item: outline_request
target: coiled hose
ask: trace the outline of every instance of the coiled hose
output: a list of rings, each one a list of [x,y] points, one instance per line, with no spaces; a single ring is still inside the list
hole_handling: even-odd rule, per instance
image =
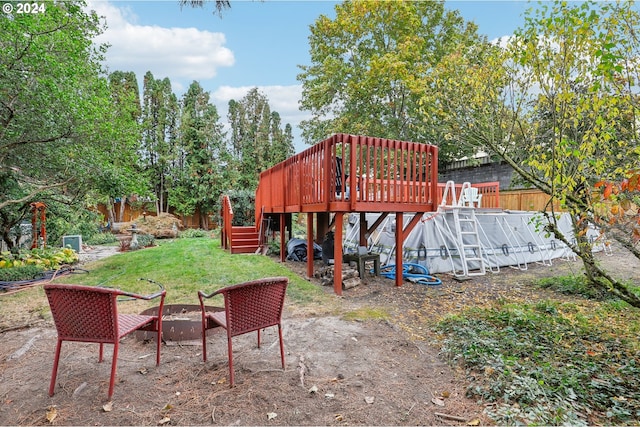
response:
[[[411,263],[402,263],[402,272],[403,278],[418,284],[425,285],[434,286],[442,284],[441,280],[429,274],[429,273],[426,267],[419,264]],[[381,268],[381,275],[390,279],[395,279],[396,275],[396,265],[387,265]]]

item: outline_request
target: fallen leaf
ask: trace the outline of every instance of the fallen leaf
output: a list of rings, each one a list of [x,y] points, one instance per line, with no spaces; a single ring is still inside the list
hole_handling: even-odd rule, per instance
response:
[[[441,394],[443,398],[449,398],[450,396],[450,392],[448,391],[443,391]]]
[[[53,423],[58,414],[57,415],[57,410],[55,406],[49,406],[47,411],[46,418],[49,423]]]
[[[273,419],[277,417],[277,413],[271,412],[266,414],[268,415],[267,416],[268,420],[269,420]]]
[[[365,402],[368,404],[373,404],[375,400],[375,397],[371,396],[365,396]]]
[[[336,414],[334,417],[336,421],[343,421],[343,415],[341,414]]]
[[[444,401],[442,399],[438,398],[434,398],[431,400],[433,404],[440,406],[444,406]]]
[[[113,402],[111,401],[107,402],[109,403],[104,404],[102,408],[104,412],[111,412],[113,408]]]
[[[308,392],[314,394],[312,393],[317,393],[318,391],[318,387],[315,385],[311,387],[308,391]]]
[[[217,384],[222,384],[226,383],[226,377],[224,377],[220,379],[217,382]]]
[[[174,407],[170,404],[166,404],[162,409],[162,411],[168,411],[172,409]]]
[[[144,368],[139,369],[138,372],[143,375],[145,375],[149,372],[148,371],[147,369],[143,367]]]
[[[480,424],[480,420],[476,418],[469,421],[467,423],[468,426],[479,426]]]
[[[169,417],[165,416],[165,417],[161,419],[158,423],[158,425],[165,425],[169,423],[171,421]]]

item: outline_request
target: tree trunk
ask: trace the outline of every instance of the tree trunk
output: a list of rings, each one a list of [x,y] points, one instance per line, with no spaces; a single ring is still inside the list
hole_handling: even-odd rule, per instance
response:
[[[588,222],[584,220],[578,220],[576,215],[572,215],[572,219],[576,241],[575,252],[582,260],[588,282],[593,286],[606,292],[612,294],[618,298],[637,308],[640,308],[640,297],[629,290],[628,286],[622,283],[610,275],[602,268],[598,266],[593,254],[593,245],[589,240],[587,233],[589,226]]]
[[[126,222],[124,221],[124,217],[126,202],[126,196],[122,196],[121,199],[119,213],[119,222]]]
[[[111,227],[113,230],[113,225],[115,221],[115,214],[114,207],[115,203],[114,199],[110,198],[108,199],[107,208],[107,220],[110,225],[111,223]]]

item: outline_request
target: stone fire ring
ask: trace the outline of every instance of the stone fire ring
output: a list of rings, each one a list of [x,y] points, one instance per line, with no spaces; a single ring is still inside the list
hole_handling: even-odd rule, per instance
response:
[[[200,305],[190,305],[174,304],[172,305],[164,305],[163,309],[162,336],[163,341],[168,342],[178,342],[184,344],[188,342],[193,345],[202,344],[201,335],[202,323]],[[141,341],[151,340],[155,341],[156,334],[148,331],[136,331],[136,338]],[[220,311],[224,311],[224,307],[205,306],[206,310],[210,312]],[[142,312],[143,315],[155,314],[158,307],[152,307]],[[207,331],[207,335],[215,333],[219,329],[214,327],[216,325],[208,325]]]

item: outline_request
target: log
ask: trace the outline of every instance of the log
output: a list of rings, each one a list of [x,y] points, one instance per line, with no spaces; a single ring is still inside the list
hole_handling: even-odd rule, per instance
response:
[[[344,280],[343,281],[343,285],[344,289],[350,289],[361,284],[359,277],[354,277],[356,278],[351,278]]]

